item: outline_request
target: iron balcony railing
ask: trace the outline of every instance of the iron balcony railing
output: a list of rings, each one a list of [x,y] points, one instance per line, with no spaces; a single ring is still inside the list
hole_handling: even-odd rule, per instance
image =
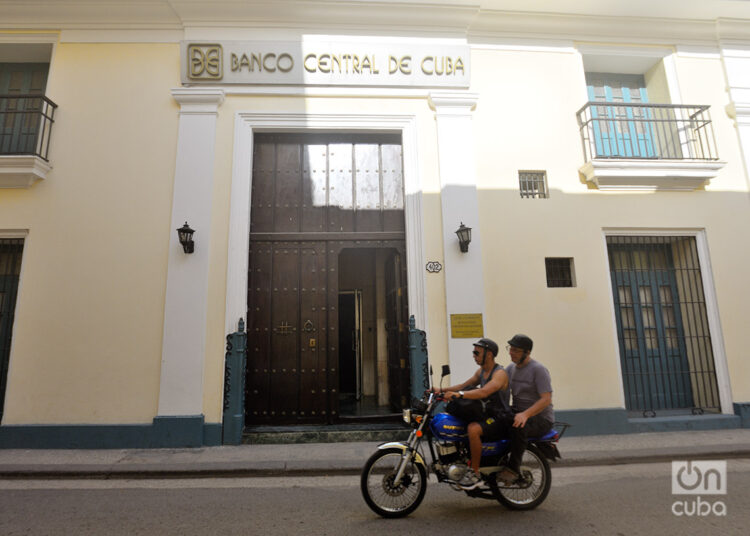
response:
[[[40,94],[16,95],[0,95],[0,155],[33,155],[38,156],[47,161],[52,127],[54,120],[54,113],[57,105],[45,96]]]
[[[639,159],[718,160],[717,148],[708,106],[691,105],[643,104],[598,102],[588,102],[577,113],[585,157],[587,162],[595,158]]]

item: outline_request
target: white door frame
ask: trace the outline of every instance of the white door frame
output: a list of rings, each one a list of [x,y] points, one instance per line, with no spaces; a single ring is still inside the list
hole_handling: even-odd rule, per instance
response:
[[[704,229],[604,229],[603,233],[605,257],[607,264],[608,275],[610,270],[606,240],[607,236],[690,236],[696,238],[696,246],[700,268],[714,360],[714,366],[719,394],[720,407],[723,414],[734,414],[730,380],[715,288],[706,234]],[[610,308],[616,350],[615,354],[618,359],[618,369],[620,380],[621,398],[625,407],[624,385],[620,360],[621,356],[617,342],[617,326],[611,277],[608,277]]]
[[[426,302],[424,272],[421,267],[425,265],[423,243],[422,190],[417,155],[417,140],[416,117],[407,115],[363,115],[345,114],[337,115],[237,112],[235,118],[234,142],[229,231],[225,331],[229,333],[236,331],[239,318],[246,319],[247,306],[248,266],[252,172],[254,133],[259,132],[308,132],[337,130],[343,132],[398,132],[402,134],[403,174],[404,178],[407,267],[409,311],[414,317],[418,328],[427,331]]]

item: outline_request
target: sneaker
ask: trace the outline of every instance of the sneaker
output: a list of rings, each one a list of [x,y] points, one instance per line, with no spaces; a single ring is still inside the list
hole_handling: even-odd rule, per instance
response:
[[[459,482],[457,483],[459,487],[465,490],[470,490],[474,489],[482,484],[482,479],[473,469],[469,468]]]
[[[506,486],[509,486],[515,483],[519,479],[519,474],[515,471],[505,466],[498,474],[497,479],[501,482]]]

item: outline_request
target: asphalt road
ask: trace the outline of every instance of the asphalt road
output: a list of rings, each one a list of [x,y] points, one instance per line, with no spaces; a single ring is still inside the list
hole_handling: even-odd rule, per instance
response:
[[[532,512],[511,512],[495,501],[471,499],[431,479],[424,502],[417,511],[406,519],[384,520],[371,513],[360,496],[358,476],[276,478],[247,478],[148,480],[0,480],[0,535],[23,535],[225,535],[363,535],[424,534],[512,534],[671,535],[746,534],[750,521],[750,459],[730,459],[727,463],[727,495],[702,496],[699,502],[709,504],[698,509],[717,508],[716,501],[722,501],[725,515],[674,515],[674,503],[680,501],[677,512],[685,510],[684,501],[698,501],[695,496],[672,494],[671,463],[638,464],[603,467],[559,467],[553,469],[553,487],[546,502]]]

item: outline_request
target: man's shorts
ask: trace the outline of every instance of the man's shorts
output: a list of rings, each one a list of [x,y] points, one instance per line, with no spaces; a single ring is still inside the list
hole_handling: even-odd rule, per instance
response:
[[[508,438],[512,424],[512,420],[509,418],[500,418],[488,417],[479,423],[483,431],[482,436],[482,441],[496,441],[496,440]]]

